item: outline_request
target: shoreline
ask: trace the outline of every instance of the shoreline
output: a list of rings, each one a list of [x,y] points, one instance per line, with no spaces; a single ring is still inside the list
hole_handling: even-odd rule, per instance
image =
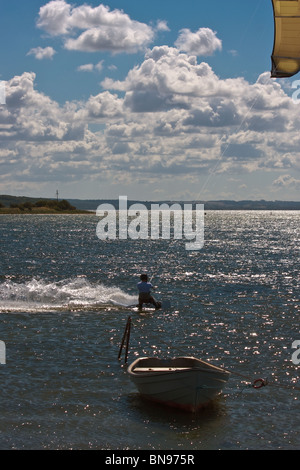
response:
[[[79,209],[73,210],[57,211],[57,210],[45,208],[43,211],[43,208],[36,208],[38,209],[33,208],[32,210],[22,210],[18,208],[1,208],[0,211],[0,215],[71,215],[86,214],[90,214],[94,213],[90,211],[80,210]]]

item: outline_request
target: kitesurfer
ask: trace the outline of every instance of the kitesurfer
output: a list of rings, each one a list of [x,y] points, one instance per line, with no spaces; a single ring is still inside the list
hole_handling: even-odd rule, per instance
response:
[[[149,283],[147,274],[141,274],[140,278],[140,282],[137,283],[137,287],[139,291],[139,301],[138,306],[139,310],[142,310],[143,304],[149,304],[154,305],[156,310],[160,308],[161,308],[161,303],[156,301],[152,295],[151,294],[151,289],[153,289],[153,286],[150,281]]]

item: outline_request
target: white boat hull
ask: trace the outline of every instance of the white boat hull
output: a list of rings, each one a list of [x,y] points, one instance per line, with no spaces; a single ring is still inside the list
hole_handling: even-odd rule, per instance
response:
[[[127,369],[131,379],[142,396],[150,400],[193,412],[205,406],[213,400],[220,394],[228,379],[230,374],[228,371],[212,365],[198,359],[189,357],[181,357],[173,359],[140,358],[133,362]]]

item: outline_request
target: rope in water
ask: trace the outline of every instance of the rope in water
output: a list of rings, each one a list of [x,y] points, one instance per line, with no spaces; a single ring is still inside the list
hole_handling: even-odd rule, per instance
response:
[[[229,370],[229,372],[235,375],[237,375],[243,378],[249,382],[250,382],[249,388],[250,387],[251,387],[255,389],[260,389],[266,386],[275,386],[285,388],[287,388],[300,391],[300,387],[297,386],[292,384],[284,384],[273,381],[269,381],[268,379],[258,378],[254,380],[250,377],[243,374],[239,373],[238,372]]]

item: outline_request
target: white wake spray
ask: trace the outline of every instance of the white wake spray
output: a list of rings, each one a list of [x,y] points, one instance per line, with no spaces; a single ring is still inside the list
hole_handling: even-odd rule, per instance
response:
[[[99,283],[92,283],[83,277],[78,277],[54,282],[50,282],[39,279],[35,279],[22,283],[12,282],[10,279],[0,284],[0,312],[39,312],[53,310],[91,310],[95,309],[102,310],[108,309],[113,306],[128,306],[137,303],[137,297],[129,294],[118,287],[114,286],[109,286]]]

